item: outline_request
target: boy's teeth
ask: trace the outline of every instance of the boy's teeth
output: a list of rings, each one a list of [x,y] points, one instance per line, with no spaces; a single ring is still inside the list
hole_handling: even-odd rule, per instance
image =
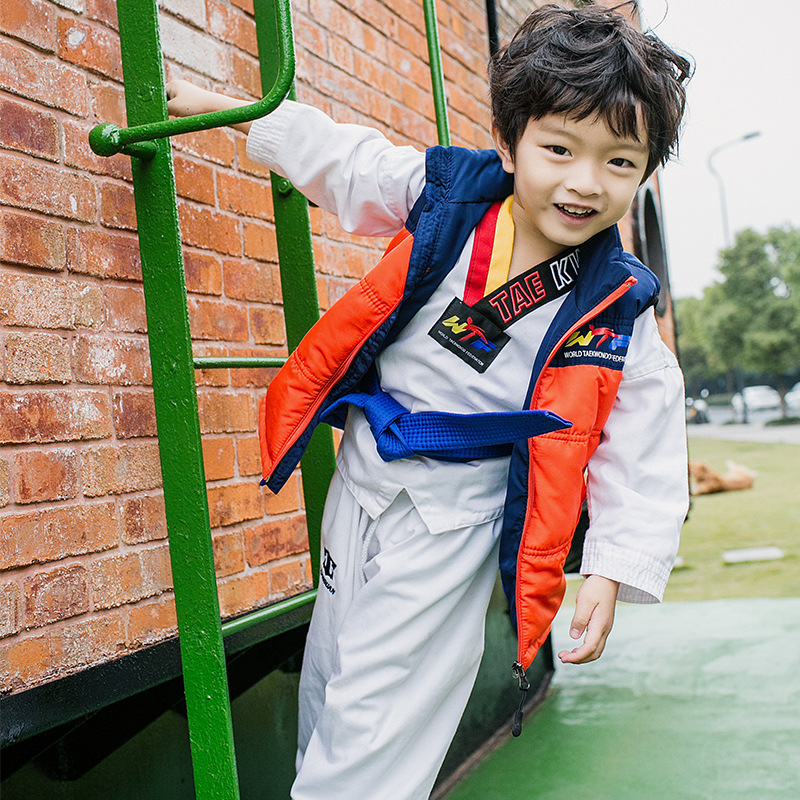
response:
[[[585,215],[592,213],[592,210],[590,209],[581,208],[560,204],[559,207],[566,212],[571,214],[580,216]]]

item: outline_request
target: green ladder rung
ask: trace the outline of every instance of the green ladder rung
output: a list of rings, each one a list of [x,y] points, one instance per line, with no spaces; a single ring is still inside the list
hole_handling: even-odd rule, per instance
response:
[[[249,357],[227,356],[193,357],[193,363],[196,369],[252,368],[280,368],[287,361],[286,357]]]

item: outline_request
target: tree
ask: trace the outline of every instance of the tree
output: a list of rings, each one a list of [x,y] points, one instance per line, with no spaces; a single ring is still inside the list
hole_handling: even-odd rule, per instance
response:
[[[751,230],[740,231],[732,247],[720,252],[719,270],[724,279],[705,289],[702,299],[689,298],[678,301],[676,311],[680,341],[681,361],[690,387],[694,382],[726,376],[730,392],[740,383],[744,372],[753,372],[770,377],[781,395],[784,416],[786,412],[784,396],[789,387],[789,378],[800,371],[800,230],[785,227],[772,229],[763,235]]]
[[[719,268],[724,280],[711,286],[704,294],[709,330],[719,361],[728,371],[749,370],[772,376],[781,395],[784,416],[786,412],[784,397],[788,388],[786,377],[800,368],[800,242],[800,230],[788,228],[773,228],[765,236],[748,229],[739,233],[733,246],[721,252]]]

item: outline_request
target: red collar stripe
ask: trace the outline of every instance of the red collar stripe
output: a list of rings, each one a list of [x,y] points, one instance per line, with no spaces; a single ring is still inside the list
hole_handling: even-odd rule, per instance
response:
[[[484,297],[489,273],[498,217],[503,201],[498,201],[491,206],[484,215],[475,230],[473,249],[465,287],[464,302],[468,305],[473,305]]]

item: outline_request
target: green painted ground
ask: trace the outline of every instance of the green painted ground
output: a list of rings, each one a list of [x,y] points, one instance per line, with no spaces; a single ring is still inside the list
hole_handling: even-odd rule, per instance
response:
[[[796,800],[800,783],[800,631],[800,599],[749,599],[665,604],[660,606],[620,606],[616,624],[604,656],[592,665],[558,669],[552,694],[527,721],[520,739],[508,739],[449,795],[446,800],[775,800]],[[566,630],[568,618],[556,622],[555,633]],[[566,645],[564,633],[555,648]]]
[[[618,606],[616,623],[603,657],[592,665],[558,667],[550,696],[527,721],[520,739],[509,738],[447,796],[447,800],[769,800],[796,800],[800,793],[800,461],[800,446],[692,439],[691,456],[723,471],[728,458],[759,472],[752,490],[694,498],[689,520],[684,527],[680,551],[686,566],[674,571],[663,606]],[[778,561],[725,566],[722,561],[723,550],[767,545],[782,547],[787,557]],[[578,582],[570,581],[564,607],[553,625],[555,650],[572,645],[566,636]]]

